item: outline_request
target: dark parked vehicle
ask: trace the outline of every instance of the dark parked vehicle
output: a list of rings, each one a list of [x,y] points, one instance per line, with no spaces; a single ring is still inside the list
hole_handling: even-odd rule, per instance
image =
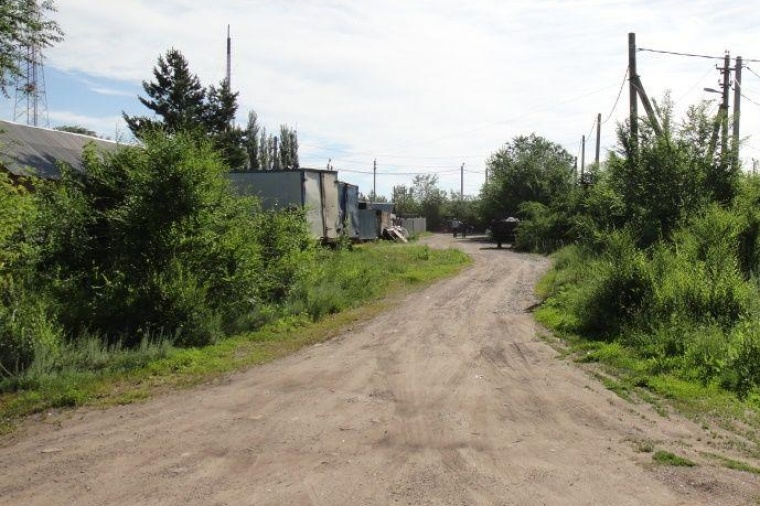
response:
[[[509,243],[514,244],[516,237],[516,229],[519,224],[519,219],[511,217],[499,220],[494,220],[491,224],[491,230],[492,238],[497,244],[498,248],[502,248],[502,243]]]

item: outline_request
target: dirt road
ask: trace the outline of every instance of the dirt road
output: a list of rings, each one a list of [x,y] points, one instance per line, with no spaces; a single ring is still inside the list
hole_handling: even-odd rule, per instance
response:
[[[652,466],[652,453],[639,451],[648,445],[690,457],[706,445],[704,428],[675,417],[663,418],[647,406],[621,400],[542,341],[529,309],[535,302],[531,287],[548,266],[547,259],[494,249],[488,243],[437,236],[429,240],[435,246],[455,244],[475,256],[475,264],[460,275],[411,296],[394,311],[357,326],[336,339],[265,366],[232,376],[222,384],[175,393],[140,404],[101,410],[80,410],[62,414],[56,423],[34,423],[0,445],[0,504],[27,505],[509,505],[641,505],[751,504],[760,493],[760,481],[753,475],[706,464],[692,469]]]

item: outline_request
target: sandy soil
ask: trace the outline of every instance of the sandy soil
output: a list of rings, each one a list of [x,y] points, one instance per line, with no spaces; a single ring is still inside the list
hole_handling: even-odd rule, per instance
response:
[[[98,410],[74,410],[29,423],[24,429],[0,443],[0,505],[160,505],[637,505],[754,504],[760,493],[759,477],[707,463],[699,451],[715,451],[704,428],[676,416],[662,417],[645,404],[621,400],[544,342],[529,310],[536,301],[531,288],[548,266],[548,259],[493,248],[489,243],[438,236],[429,239],[433,246],[457,245],[475,256],[475,264],[460,275],[409,297],[395,310],[346,331],[340,337],[265,366],[228,377],[223,383],[166,395],[141,404]],[[697,460],[701,465],[692,469],[652,466],[652,453],[639,451],[646,443]]]

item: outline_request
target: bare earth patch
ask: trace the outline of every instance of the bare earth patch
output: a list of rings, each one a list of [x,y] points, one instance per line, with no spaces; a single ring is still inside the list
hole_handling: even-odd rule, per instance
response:
[[[441,282],[409,297],[393,311],[350,329],[338,338],[270,364],[230,376],[223,382],[159,397],[145,403],[102,410],[74,410],[33,422],[0,444],[0,504],[27,505],[73,504],[84,505],[531,505],[555,504],[636,505],[754,504],[760,494],[760,479],[751,473],[729,470],[702,457],[708,447],[705,428],[676,416],[662,417],[647,405],[625,402],[542,341],[529,309],[536,303],[531,287],[549,266],[547,258],[494,249],[491,244],[439,235],[427,240],[434,247],[458,246],[474,256],[474,265],[455,278]],[[665,467],[652,464],[652,450],[668,451],[696,462],[697,467]]]

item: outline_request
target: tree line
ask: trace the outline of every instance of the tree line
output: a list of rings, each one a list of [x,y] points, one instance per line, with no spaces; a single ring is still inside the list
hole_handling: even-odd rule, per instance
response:
[[[667,95],[657,109],[663,132],[657,132],[645,121],[637,138],[633,139],[628,124],[619,125],[617,147],[600,166],[592,166],[589,178],[574,185],[566,156],[563,177],[519,177],[544,199],[517,198],[505,204],[506,194],[486,185],[484,194],[502,195],[497,201],[517,212],[522,219],[517,235],[517,249],[555,254],[556,262],[547,287],[548,298],[540,312],[546,323],[558,330],[608,345],[609,352],[626,358],[631,382],[646,385],[656,381],[685,381],[721,388],[744,398],[760,391],[760,182],[758,175],[742,171],[738,161],[738,144],[728,152],[714,152],[709,140],[720,117],[711,117],[707,101],[690,107],[682,120],[675,118]],[[534,175],[549,167],[543,158],[531,158]],[[504,183],[523,171],[514,165]],[[546,183],[554,189],[540,190]]]
[[[163,342],[179,346],[201,346],[292,314],[320,315],[322,302],[314,300],[311,290],[320,271],[314,267],[318,252],[302,211],[264,212],[256,200],[235,195],[224,175],[231,170],[288,169],[298,168],[298,134],[283,124],[279,137],[268,135],[252,111],[245,129],[234,124],[238,98],[225,81],[205,88],[180,52],[172,48],[159,58],[151,80],[142,83],[146,96],[138,98],[153,116],[123,116],[139,143],[122,146],[114,152],[98,152],[93,144],[83,152],[83,172],[62,165],[60,181],[28,180],[21,186],[0,170],[0,378],[21,378],[30,367],[56,369],[94,342],[106,350],[138,347]],[[0,90],[22,71],[16,66],[30,37],[47,46],[61,38],[57,24],[43,19],[54,7],[52,1],[14,0],[0,3]]]
[[[170,134],[181,132],[194,132],[205,139],[210,139],[222,156],[223,160],[232,171],[275,170],[290,170],[299,168],[297,131],[284,124],[280,126],[279,135],[270,134],[260,125],[258,116],[255,111],[249,111],[245,127],[238,126],[235,121],[238,110],[238,92],[233,92],[225,77],[218,85],[203,86],[198,77],[191,72],[189,63],[179,50],[172,48],[159,57],[151,81],[143,81],[142,86],[146,96],[137,99],[153,113],[153,117],[121,114],[136,139],[142,139],[145,135],[158,130]]]

